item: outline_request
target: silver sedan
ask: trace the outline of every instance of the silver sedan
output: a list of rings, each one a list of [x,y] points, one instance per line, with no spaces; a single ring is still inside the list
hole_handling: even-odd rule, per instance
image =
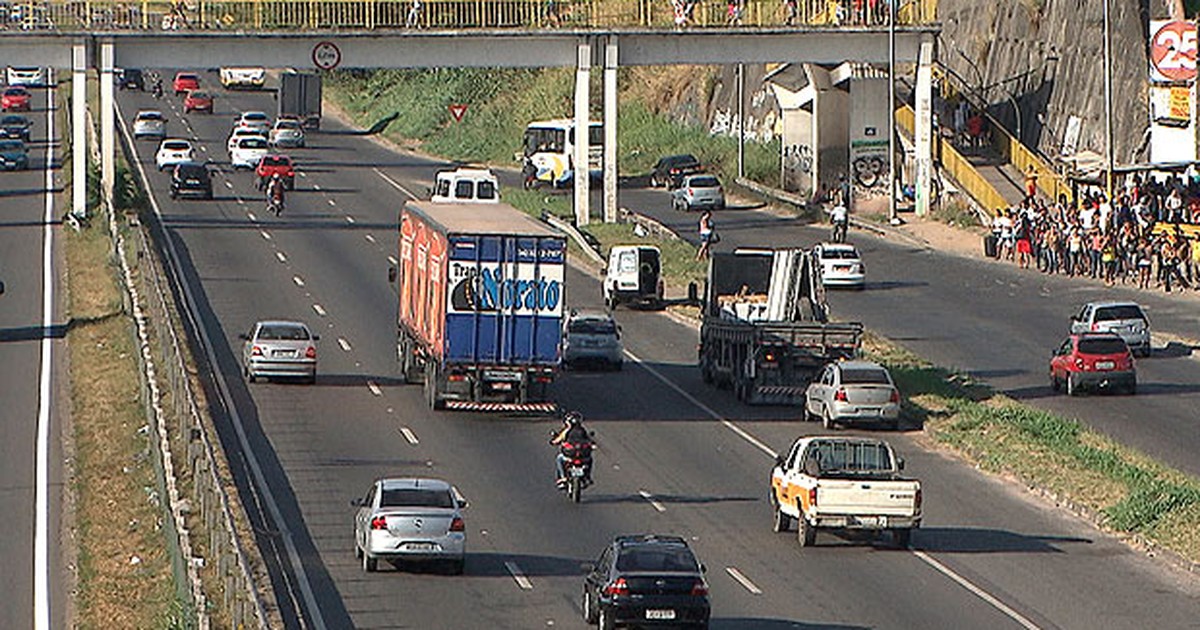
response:
[[[251,383],[259,377],[299,377],[311,383],[316,381],[317,363],[316,342],[320,338],[311,332],[304,323],[289,321],[259,321],[246,333],[238,336],[243,340],[243,373]]]
[[[351,500],[351,505],[358,508],[354,520],[355,556],[361,561],[364,572],[375,572],[380,559],[394,563],[407,560],[422,561],[444,561],[452,574],[460,574],[464,571],[466,533],[461,511],[467,507],[455,489],[446,481],[424,478],[393,478],[376,480],[363,498]]]
[[[162,112],[154,110],[143,110],[138,112],[134,120],[133,127],[133,134],[135,139],[150,138],[164,139],[166,136],[166,119]]]
[[[810,420],[820,419],[828,430],[838,425],[859,422],[881,422],[898,429],[900,421],[900,395],[888,370],[879,364],[866,361],[847,361],[827,364],[808,387],[805,396],[805,417]]]
[[[301,148],[305,146],[305,134],[301,125],[298,121],[290,119],[281,119],[276,121],[268,136],[268,140],[270,145],[275,148]]]
[[[575,368],[585,364],[602,365],[618,371],[623,368],[624,354],[620,334],[620,327],[611,315],[605,312],[591,311],[573,311],[565,322],[562,349],[562,360],[565,367]]]

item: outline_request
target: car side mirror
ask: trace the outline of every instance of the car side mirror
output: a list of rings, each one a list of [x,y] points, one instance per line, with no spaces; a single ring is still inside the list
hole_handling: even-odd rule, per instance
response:
[[[897,466],[898,470],[904,470],[905,466],[905,461],[903,457],[897,457]]]
[[[245,340],[249,341],[250,337],[248,333],[239,333],[237,338],[241,340]]]
[[[315,341],[319,341],[320,339],[320,335],[316,334],[314,334],[313,333],[312,338]]]
[[[783,455],[777,455],[775,459],[775,466],[780,468],[784,468],[783,467],[785,463],[785,459]]]
[[[350,499],[349,503],[351,507],[360,507],[364,504],[362,498],[355,498],[351,500]]]
[[[458,508],[461,510],[465,510],[469,508],[470,507],[470,503],[464,500],[458,502]]]
[[[700,568],[700,573],[706,573],[707,571],[707,567],[704,563],[700,563],[699,569]]]
[[[389,283],[395,283],[398,276],[398,269],[394,266],[389,266],[387,275]]]

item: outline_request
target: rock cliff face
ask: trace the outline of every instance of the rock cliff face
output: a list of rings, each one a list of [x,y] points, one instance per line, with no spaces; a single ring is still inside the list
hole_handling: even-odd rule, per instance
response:
[[[1104,0],[940,0],[937,14],[943,27],[937,57],[990,103],[989,111],[1015,133],[1019,126],[1022,141],[1051,157],[1060,154],[1071,115],[1081,120],[1077,149],[1105,153],[1105,117],[1103,19]],[[1148,123],[1148,19],[1166,19],[1169,13],[1165,0],[1109,0],[1112,38],[1114,142],[1117,163],[1145,161],[1146,152],[1139,152]]]

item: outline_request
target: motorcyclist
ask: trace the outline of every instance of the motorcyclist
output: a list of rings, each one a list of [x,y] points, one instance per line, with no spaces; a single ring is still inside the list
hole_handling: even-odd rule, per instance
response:
[[[156,76],[154,79],[152,86],[152,93],[153,97],[157,99],[163,97],[163,87],[161,78]]]
[[[833,241],[839,243],[845,241],[848,223],[848,211],[843,201],[839,199],[837,203],[831,211],[830,218],[833,228]]]
[[[285,188],[283,181],[279,173],[274,173],[267,187],[267,193],[268,205],[274,212],[277,215],[281,214],[284,208]]]
[[[594,446],[592,435],[583,425],[583,415],[577,411],[568,411],[563,418],[563,426],[550,441],[550,444],[560,446],[556,459],[557,484],[560,488],[566,485],[566,467],[572,457],[576,456],[583,461],[585,472],[583,479],[586,486],[591,484],[592,460],[591,451]]]

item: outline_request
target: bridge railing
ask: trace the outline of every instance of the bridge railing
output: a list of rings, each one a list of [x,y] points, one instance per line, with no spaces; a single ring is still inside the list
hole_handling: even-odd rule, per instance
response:
[[[517,28],[542,29],[550,28],[675,27],[675,0],[171,0],[52,0],[48,1],[0,3],[0,27],[9,30],[176,30],[199,31],[222,30],[293,30]],[[795,16],[789,21],[786,0],[676,0],[693,4],[685,28],[802,26],[809,27],[886,26],[888,0],[794,0]],[[896,23],[909,26],[935,22],[937,0],[900,0]]]

